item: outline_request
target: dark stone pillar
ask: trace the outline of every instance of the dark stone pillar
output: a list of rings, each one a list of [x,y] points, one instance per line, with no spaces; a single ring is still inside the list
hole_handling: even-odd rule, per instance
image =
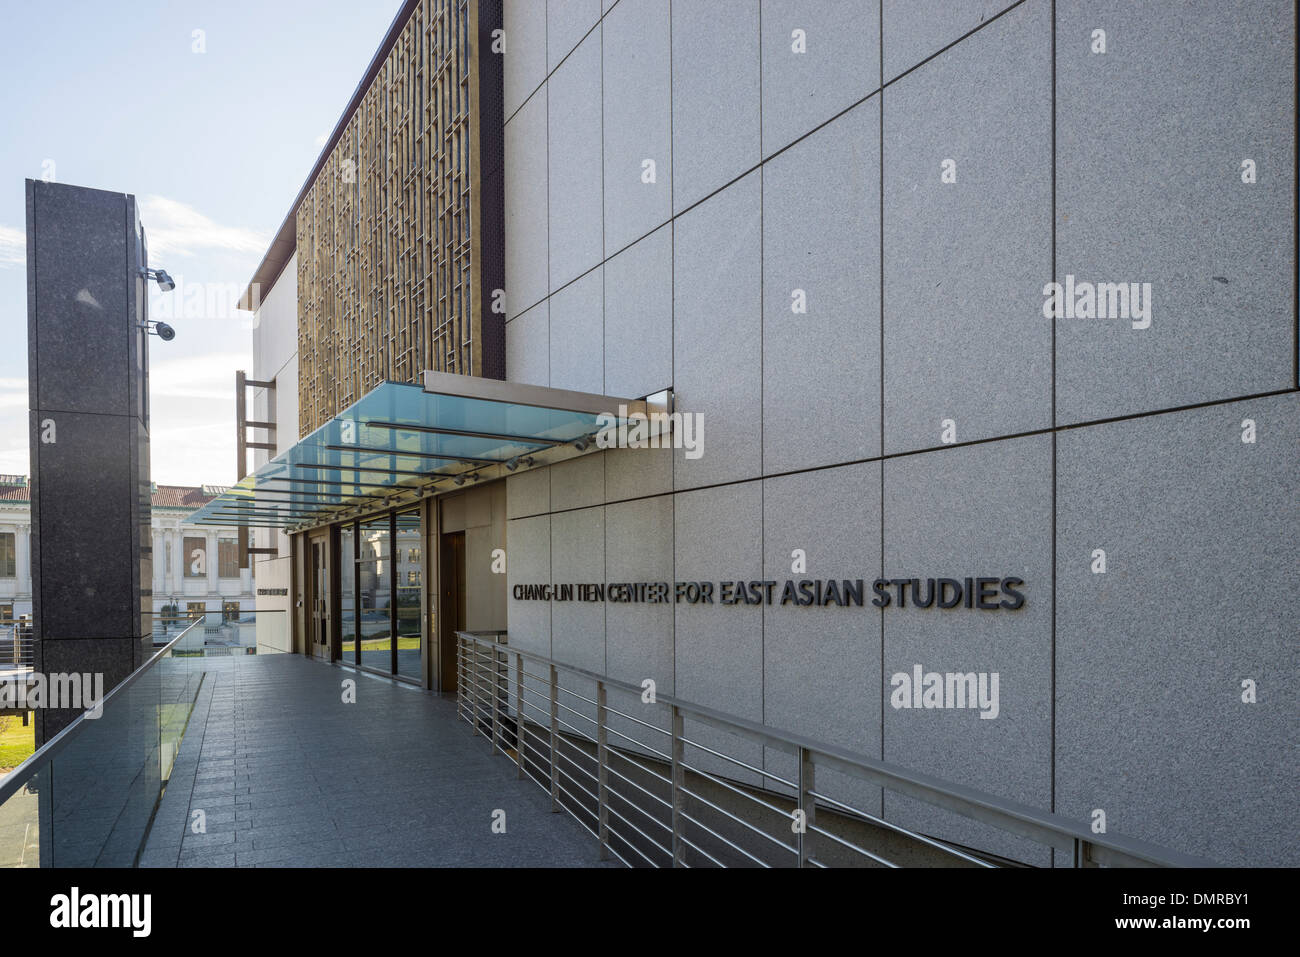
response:
[[[33,613],[36,669],[43,674],[102,672],[105,693],[142,664],[152,650],[152,579],[147,370],[147,250],[133,195],[28,180],[26,186]],[[37,744],[49,739],[77,716],[76,709],[44,709],[37,713]]]

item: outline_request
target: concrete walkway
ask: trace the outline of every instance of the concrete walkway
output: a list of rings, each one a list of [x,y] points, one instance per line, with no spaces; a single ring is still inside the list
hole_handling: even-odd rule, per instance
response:
[[[519,780],[508,758],[490,755],[488,742],[456,718],[455,701],[379,678],[287,654],[206,659],[206,677],[141,861],[141,866],[315,866],[599,866],[597,842],[568,815],[551,813],[549,796],[530,780]],[[343,681],[356,682],[356,703],[343,703]],[[505,834],[493,833],[493,812],[505,811]],[[200,810],[207,832],[193,831]]]

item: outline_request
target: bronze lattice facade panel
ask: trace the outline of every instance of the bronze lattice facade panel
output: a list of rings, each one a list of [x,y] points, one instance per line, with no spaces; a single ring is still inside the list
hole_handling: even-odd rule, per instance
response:
[[[500,378],[504,376],[501,318],[490,310],[491,289],[502,285],[497,251],[485,271],[483,249],[500,243],[500,197],[485,197],[480,165],[499,170],[501,149],[500,88],[501,57],[491,49],[491,31],[500,25],[500,0],[419,0],[300,205],[297,215],[299,430],[304,437],[383,381],[418,382],[425,369]],[[500,175],[491,176],[488,190],[501,190]]]

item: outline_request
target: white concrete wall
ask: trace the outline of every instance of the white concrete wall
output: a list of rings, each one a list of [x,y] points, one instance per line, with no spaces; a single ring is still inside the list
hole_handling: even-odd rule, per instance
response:
[[[793,549],[806,550],[808,579],[1013,574],[1026,581],[1027,603],[1015,612],[770,607],[600,606],[509,600],[510,643],[666,692],[1082,820],[1103,808],[1109,830],[1233,864],[1297,864],[1296,845],[1280,840],[1300,809],[1292,752],[1299,698],[1283,689],[1296,666],[1294,570],[1300,563],[1295,316],[1295,9],[1283,0],[1106,3],[991,0],[505,0],[506,373],[510,380],[635,398],[671,386],[679,409],[705,417],[704,457],[652,451],[605,452],[508,479],[509,582],[788,578]],[[1151,282],[1156,302],[1152,326],[1043,317],[1043,285],[1071,273],[1088,282]],[[890,678],[918,663],[928,671],[1000,673],[1001,717],[892,707]],[[912,801],[878,793],[865,807],[927,831],[1044,864],[1044,854]],[[1240,683],[1275,674],[1273,702],[1242,703]],[[1113,46],[1103,57],[1090,52],[1090,31],[1105,25]],[[788,777],[788,761],[738,752]],[[1241,157],[1273,174],[1243,183]],[[1105,547],[1111,570],[1095,575],[1088,556]],[[1242,443],[1247,418],[1260,438]]]
[[[264,389],[253,390],[251,417],[256,420],[276,422],[276,454],[290,448],[298,440],[298,411],[297,262],[294,254],[269,292],[263,296],[253,332],[254,362],[251,379],[275,382],[274,392]],[[292,583],[289,536],[277,530],[257,529],[254,535],[255,548],[277,548],[278,556],[252,555],[258,589],[289,589]],[[291,651],[289,620],[294,595],[259,595],[257,599],[258,619],[258,644],[267,650]],[[255,450],[251,465],[260,466],[274,456],[263,450]]]

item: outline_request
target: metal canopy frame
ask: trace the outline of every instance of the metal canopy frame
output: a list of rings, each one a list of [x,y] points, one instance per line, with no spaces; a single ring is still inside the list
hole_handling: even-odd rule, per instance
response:
[[[385,382],[186,519],[193,525],[262,526],[299,531],[384,509],[410,504],[450,487],[491,480],[522,469],[551,465],[594,448],[593,437],[603,428],[657,412],[671,412],[672,396],[669,389],[649,398],[621,398],[426,370],[422,384]]]

